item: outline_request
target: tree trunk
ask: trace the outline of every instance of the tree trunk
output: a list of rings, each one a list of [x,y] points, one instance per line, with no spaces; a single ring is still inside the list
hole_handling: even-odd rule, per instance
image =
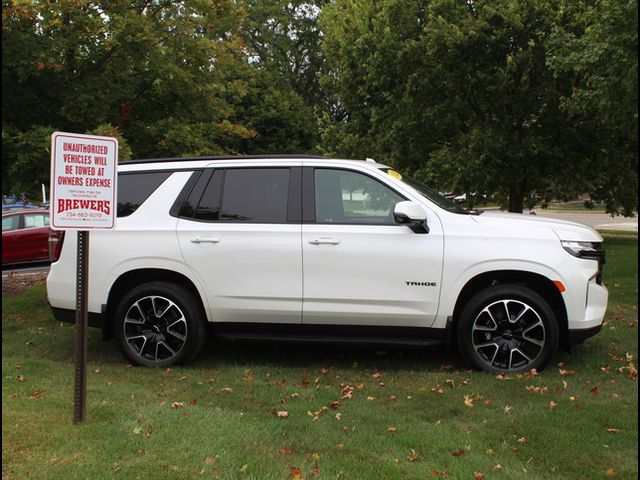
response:
[[[512,184],[509,189],[509,212],[518,213],[523,213],[524,201],[524,193],[522,188],[520,184]]]

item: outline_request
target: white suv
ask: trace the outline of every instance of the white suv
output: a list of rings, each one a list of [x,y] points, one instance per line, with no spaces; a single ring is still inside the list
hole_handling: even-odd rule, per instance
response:
[[[489,372],[512,372],[543,368],[558,347],[567,349],[600,331],[609,295],[601,280],[604,253],[601,235],[584,225],[515,214],[471,213],[388,167],[371,161],[339,160],[301,156],[262,157],[206,158],[131,161],[119,166],[117,229],[91,232],[89,274],[89,324],[101,327],[106,340],[114,335],[123,354],[136,365],[164,366],[193,361],[203,345],[209,324],[218,336],[236,339],[268,339],[321,342],[363,342],[383,344],[456,345],[469,365]],[[47,282],[49,301],[57,320],[75,321],[76,235],[53,239],[55,256]]]

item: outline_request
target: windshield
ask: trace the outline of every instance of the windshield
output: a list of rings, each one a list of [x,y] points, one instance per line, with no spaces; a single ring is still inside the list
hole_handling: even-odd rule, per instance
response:
[[[461,207],[452,201],[440,195],[437,191],[426,185],[408,176],[401,174],[395,170],[390,168],[381,168],[381,170],[399,180],[407,185],[417,192],[431,201],[441,208],[451,213],[462,214],[471,214],[471,212]]]

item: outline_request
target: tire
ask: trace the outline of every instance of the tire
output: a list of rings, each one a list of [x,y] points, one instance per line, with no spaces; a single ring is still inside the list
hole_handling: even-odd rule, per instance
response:
[[[136,287],[127,293],[118,305],[115,312],[114,327],[115,336],[119,347],[124,356],[133,364],[150,367],[164,367],[188,363],[194,359],[201,349],[206,338],[206,327],[203,313],[199,303],[189,291],[173,283],[159,282],[150,282]]]
[[[535,291],[519,285],[498,285],[483,290],[470,299],[462,310],[456,331],[460,353],[466,362],[475,368],[493,373],[511,373],[528,371],[532,369],[541,370],[547,364],[558,347],[559,333],[557,318],[548,303]]]

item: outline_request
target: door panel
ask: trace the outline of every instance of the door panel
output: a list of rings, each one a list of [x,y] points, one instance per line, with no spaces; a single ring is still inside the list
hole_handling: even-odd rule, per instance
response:
[[[314,172],[314,182],[305,184],[305,195],[313,197],[314,211],[314,223],[304,223],[302,229],[302,244],[304,264],[303,324],[318,324],[401,326],[430,326],[437,313],[442,267],[443,245],[442,229],[436,216],[428,212],[430,234],[417,234],[406,226],[396,224],[393,218],[393,205],[405,198],[381,182],[361,173],[342,170],[316,168]]]
[[[303,324],[329,324],[397,326],[430,326],[437,312],[442,259],[442,236],[434,231],[427,235],[416,234],[405,226],[303,225],[304,290],[303,313]],[[331,243],[314,243],[324,239],[331,239]]]
[[[300,323],[302,304],[302,258],[300,244],[301,225],[235,224],[222,224],[202,223],[181,219],[178,223],[177,234],[185,261],[204,285],[212,319],[217,322],[253,322]]]
[[[274,167],[270,168],[222,168],[204,172],[194,185],[192,194],[186,202],[177,226],[178,239],[186,264],[192,269],[204,288],[213,322],[238,322],[301,323],[302,305],[302,268],[301,229],[299,208],[292,208],[292,203],[300,207],[300,168]]]

